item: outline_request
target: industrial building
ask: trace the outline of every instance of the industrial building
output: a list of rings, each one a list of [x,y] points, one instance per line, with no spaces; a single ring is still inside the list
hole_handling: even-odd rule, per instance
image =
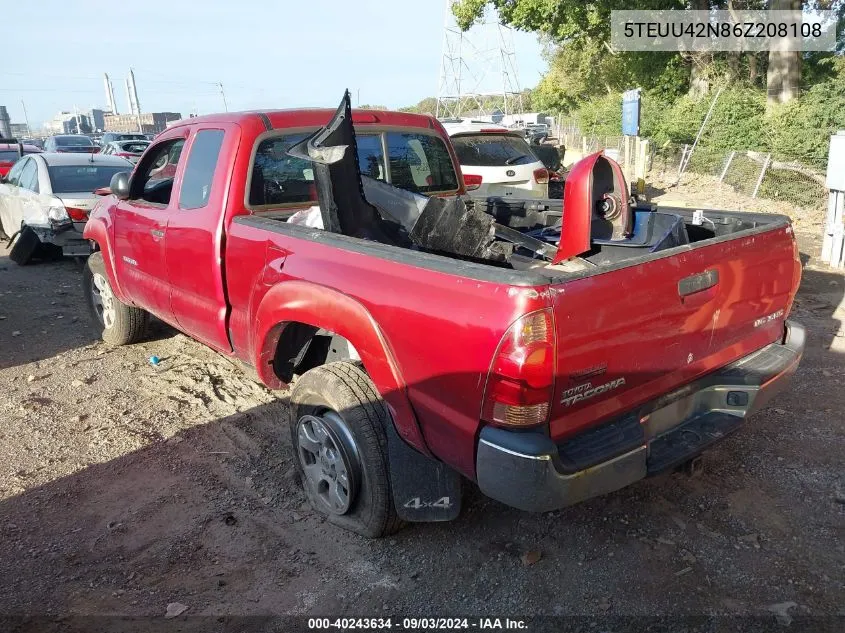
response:
[[[112,115],[106,114],[104,117],[104,130],[110,132],[133,133],[139,131],[146,134],[156,134],[166,129],[168,123],[179,120],[183,117],[180,113],[172,112],[148,112],[137,114],[124,114]]]

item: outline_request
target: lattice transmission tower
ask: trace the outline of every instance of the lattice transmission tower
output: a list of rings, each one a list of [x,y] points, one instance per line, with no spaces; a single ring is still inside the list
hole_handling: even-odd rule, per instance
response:
[[[500,23],[494,8],[488,5],[481,20],[465,33],[461,31],[451,10],[452,0],[446,0],[443,46],[438,87],[436,117],[455,119],[463,117],[470,117],[489,120],[497,113],[507,117],[523,113],[522,95],[517,73],[513,29]]]

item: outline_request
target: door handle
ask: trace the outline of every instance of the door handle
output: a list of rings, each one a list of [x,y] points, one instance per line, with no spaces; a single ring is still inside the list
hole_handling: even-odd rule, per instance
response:
[[[692,275],[682,279],[678,283],[678,293],[681,298],[715,287],[719,282],[719,275],[718,270],[712,269],[701,273]]]
[[[164,230],[158,229],[151,229],[150,232],[156,242],[157,241],[163,238],[165,234]]]

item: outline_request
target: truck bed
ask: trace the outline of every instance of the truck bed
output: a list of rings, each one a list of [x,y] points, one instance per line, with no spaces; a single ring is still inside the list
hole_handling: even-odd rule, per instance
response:
[[[238,255],[240,238],[249,236],[249,249],[289,254],[278,280],[303,279],[340,290],[365,306],[393,348],[430,450],[450,464],[464,464],[466,473],[472,472],[471,440],[481,424],[479,407],[490,360],[507,326],[529,310],[553,308],[558,352],[555,389],[549,427],[553,440],[578,433],[692,381],[782,337],[784,316],[788,312],[800,272],[788,217],[708,210],[704,215],[716,224],[709,229],[691,224],[692,213],[684,209],[665,210],[682,217],[691,234],[691,243],[654,252],[629,248],[630,257],[601,262],[571,273],[532,265],[522,269],[492,265],[352,238],[318,229],[292,225],[273,217],[243,216],[234,219],[226,258],[240,264],[226,268],[231,287],[242,287],[241,276],[261,276],[260,271],[248,272]],[[565,405],[565,392],[580,384],[586,374],[593,376],[589,382],[597,386],[616,383],[617,387]],[[236,309],[260,301],[260,297],[233,297],[232,331],[247,331],[248,313]],[[680,296],[678,284],[704,274],[716,274],[711,286]]]

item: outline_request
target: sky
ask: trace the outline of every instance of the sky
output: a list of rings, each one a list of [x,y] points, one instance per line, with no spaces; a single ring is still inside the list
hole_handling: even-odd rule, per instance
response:
[[[116,2],[109,0],[74,0],[41,12],[35,21],[29,2],[3,2],[3,23],[19,27],[3,31],[3,63],[0,67],[0,105],[6,105],[13,123],[24,123],[23,100],[30,125],[36,129],[61,111],[105,106],[103,72],[110,75],[119,112],[128,111],[124,79],[133,67],[142,111],[178,111],[183,115],[223,111],[224,105],[217,82],[223,84],[228,110],[336,105],[346,87],[350,89],[354,104],[378,104],[393,108],[411,105],[428,96],[436,96],[447,2],[439,0],[282,0],[274,2],[247,0],[160,1]],[[520,88],[535,87],[546,67],[536,35],[515,32],[514,48]],[[485,84],[478,91],[496,88]]]

